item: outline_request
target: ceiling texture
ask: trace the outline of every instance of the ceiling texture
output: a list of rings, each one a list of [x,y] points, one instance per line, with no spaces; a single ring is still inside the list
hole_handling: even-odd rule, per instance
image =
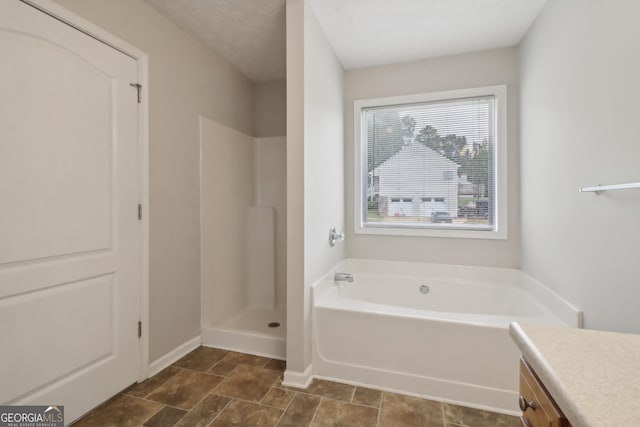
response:
[[[146,2],[170,19],[183,29],[206,44],[254,82],[265,82],[284,78],[286,67],[286,41],[285,0],[146,0]]]
[[[308,0],[338,58],[346,69],[358,68],[467,53],[517,45],[542,9],[547,0]],[[285,0],[145,0],[151,5],[192,35],[201,40],[255,82],[265,82],[284,78],[286,69]]]
[[[319,21],[343,66],[348,69],[410,61],[486,50],[517,45],[542,9],[546,0],[309,0]]]

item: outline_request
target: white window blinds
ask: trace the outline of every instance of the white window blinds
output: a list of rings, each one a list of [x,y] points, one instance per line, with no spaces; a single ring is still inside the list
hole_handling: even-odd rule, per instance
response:
[[[367,107],[362,109],[362,226],[442,228],[481,230],[493,230],[496,206],[495,160],[495,96],[485,96],[398,105]]]

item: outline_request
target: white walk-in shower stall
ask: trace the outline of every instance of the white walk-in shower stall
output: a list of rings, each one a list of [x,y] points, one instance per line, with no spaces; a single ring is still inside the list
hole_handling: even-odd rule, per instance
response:
[[[201,216],[202,341],[204,345],[285,359],[286,314],[286,137],[255,138],[201,116],[200,123],[201,159],[201,181],[200,186]]]

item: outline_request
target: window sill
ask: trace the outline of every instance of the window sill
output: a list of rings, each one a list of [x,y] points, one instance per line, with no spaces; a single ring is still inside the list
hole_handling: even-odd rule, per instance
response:
[[[428,228],[408,225],[402,226],[387,226],[383,224],[370,225],[370,224],[366,226],[358,225],[354,229],[355,234],[368,235],[377,235],[396,236],[419,237],[453,238],[466,239],[506,240],[508,236],[506,229],[452,229],[443,224],[442,228],[433,226]]]

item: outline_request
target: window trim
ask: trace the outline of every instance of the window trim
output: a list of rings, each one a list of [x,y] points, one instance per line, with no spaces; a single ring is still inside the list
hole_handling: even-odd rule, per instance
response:
[[[378,98],[354,100],[354,195],[353,199],[354,229],[354,234],[461,238],[486,239],[499,239],[504,240],[508,238],[507,180],[507,85],[501,85],[483,87]],[[454,229],[434,227],[426,228],[422,226],[407,224],[392,226],[385,224],[375,224],[369,223],[365,228],[363,218],[363,198],[368,193],[362,178],[362,171],[367,169],[366,158],[363,154],[363,150],[367,143],[362,138],[366,133],[366,123],[363,119],[363,112],[365,108],[438,101],[442,101],[481,96],[495,96],[495,132],[496,136],[495,147],[494,181],[496,186],[495,203],[495,225],[494,230],[474,230],[458,228]]]

